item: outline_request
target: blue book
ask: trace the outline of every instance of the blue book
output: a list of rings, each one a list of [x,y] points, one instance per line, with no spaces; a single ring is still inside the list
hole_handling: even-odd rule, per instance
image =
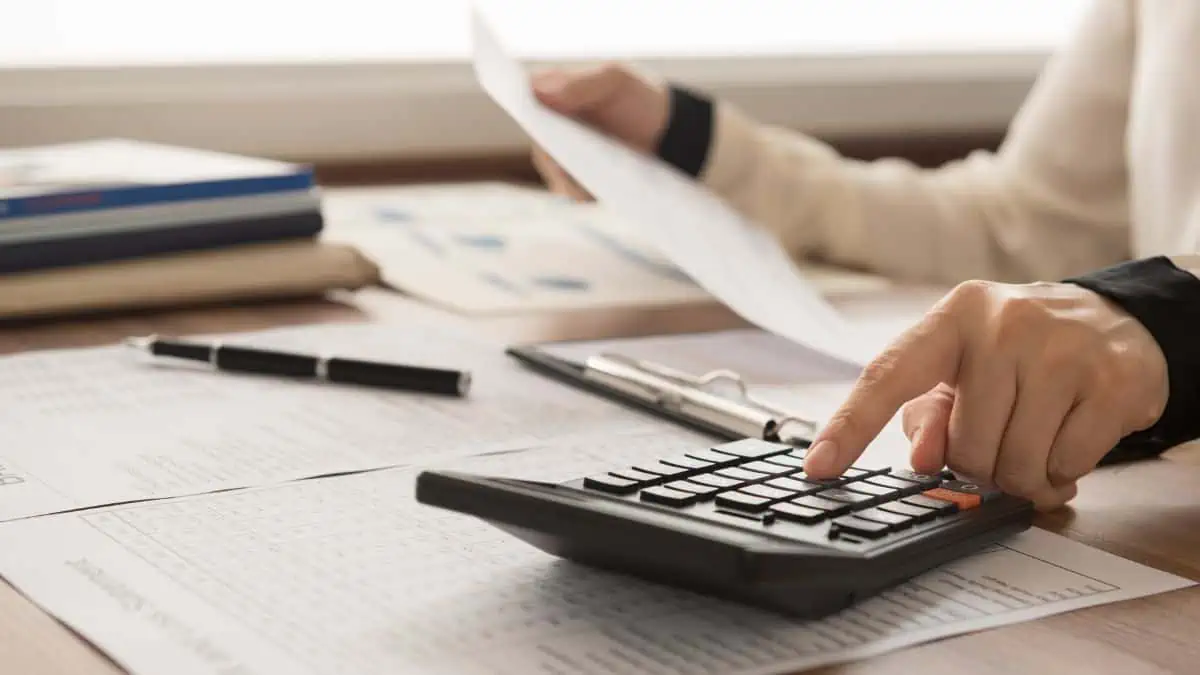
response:
[[[58,268],[98,264],[177,253],[225,248],[290,240],[313,239],[323,228],[323,216],[319,209],[199,222],[184,222],[173,226],[131,231],[107,231],[85,232],[69,237],[0,243],[0,276]]]
[[[313,169],[309,166],[239,155],[121,139],[101,139],[92,141],[22,148],[0,148],[0,220],[178,202],[308,190],[315,186]]]

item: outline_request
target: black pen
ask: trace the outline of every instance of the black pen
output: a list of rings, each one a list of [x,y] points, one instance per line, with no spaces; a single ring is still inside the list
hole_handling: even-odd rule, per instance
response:
[[[224,344],[218,341],[206,343],[164,339],[152,334],[146,337],[126,338],[125,343],[154,355],[207,363],[220,370],[280,376],[437,394],[465,396],[472,380],[469,372],[420,366],[334,357],[317,356]]]

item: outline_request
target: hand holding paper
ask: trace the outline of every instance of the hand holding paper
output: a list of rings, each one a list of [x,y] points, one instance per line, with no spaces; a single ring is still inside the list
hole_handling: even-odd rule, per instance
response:
[[[535,98],[528,76],[505,52],[478,9],[473,13],[474,69],[482,87],[532,138],[588,192],[619,216],[642,225],[661,251],[701,286],[753,324],[820,352],[861,366],[876,349],[852,329],[800,273],[793,261],[769,233],[747,222],[715,196],[695,184],[689,177],[660,161],[628,147],[572,119],[549,110]]]

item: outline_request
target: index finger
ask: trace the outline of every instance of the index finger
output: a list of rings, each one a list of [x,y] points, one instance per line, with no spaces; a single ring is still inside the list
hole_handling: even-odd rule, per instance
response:
[[[805,473],[815,478],[830,478],[838,476],[852,464],[904,404],[941,383],[953,384],[964,346],[959,326],[953,315],[947,311],[935,311],[927,315],[917,324],[905,332],[865,367],[846,400],[817,436],[805,460]]]

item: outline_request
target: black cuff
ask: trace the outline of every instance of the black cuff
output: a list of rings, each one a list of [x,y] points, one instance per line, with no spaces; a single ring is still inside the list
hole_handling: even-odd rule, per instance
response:
[[[656,154],[661,159],[694,177],[698,177],[705,164],[714,133],[714,111],[712,102],[708,98],[679,86],[672,85],[669,90],[670,100],[670,115],[667,127],[659,141]]]
[[[1169,398],[1164,413],[1152,427],[1127,436],[1107,455],[1102,463],[1113,463],[1158,455],[1174,446],[1200,437],[1200,334],[1200,278],[1174,265],[1167,257],[1158,256],[1124,263],[1088,274],[1065,280],[1107,297],[1142,323],[1157,341],[1166,358],[1169,381]]]

